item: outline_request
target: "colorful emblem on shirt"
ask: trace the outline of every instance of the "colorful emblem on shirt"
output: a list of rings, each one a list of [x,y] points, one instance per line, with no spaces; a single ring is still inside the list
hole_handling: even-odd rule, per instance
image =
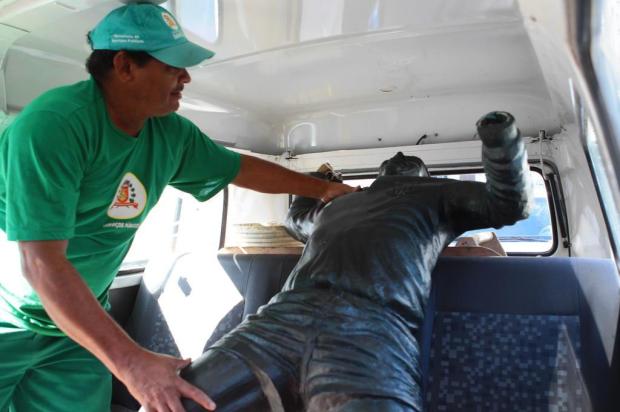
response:
[[[126,173],[123,177],[116,192],[115,197],[108,210],[108,216],[117,219],[130,219],[139,216],[143,211],[145,207],[147,198],[147,194],[143,184],[140,181],[133,173]]]

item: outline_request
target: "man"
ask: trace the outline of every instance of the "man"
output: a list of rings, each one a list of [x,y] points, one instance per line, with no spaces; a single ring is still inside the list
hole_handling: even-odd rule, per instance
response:
[[[324,412],[421,411],[422,405],[418,336],[430,288],[430,274],[442,250],[457,236],[466,230],[511,224],[527,216],[529,176],[525,149],[512,115],[496,111],[478,121],[478,131],[483,143],[482,155],[488,183],[470,182],[431,178],[420,158],[399,154],[381,164],[379,176],[367,190],[342,196],[326,205],[306,197],[297,197],[290,207],[287,224],[292,234],[307,245],[282,290],[255,315],[224,337],[180,374],[203,389],[219,403],[219,412],[274,410]],[[199,410],[191,402],[187,402],[187,411]]]
[[[174,113],[179,107],[182,90],[191,79],[186,69],[212,56],[213,52],[187,41],[174,17],[163,8],[148,3],[123,5],[106,16],[88,36],[93,50],[86,65],[92,79],[46,92],[26,107],[0,138],[0,224],[17,255],[4,260],[0,280],[0,410],[25,411],[109,411],[112,372],[149,411],[181,411],[180,396],[190,398],[209,410],[215,407],[207,395],[178,377],[177,371],[190,362],[146,351],[133,342],[106,313],[107,291],[129,247],[137,229],[168,183],[205,201],[229,183],[268,193],[290,193],[328,200],[354,189],[346,185],[320,181],[249,156],[242,156],[215,144],[188,120]]]

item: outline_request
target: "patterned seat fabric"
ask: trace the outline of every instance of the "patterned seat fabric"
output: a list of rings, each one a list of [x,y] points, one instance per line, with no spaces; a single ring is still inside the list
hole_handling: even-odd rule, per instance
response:
[[[457,312],[436,313],[430,357],[430,377],[426,397],[427,411],[526,411],[530,410],[571,411],[587,411],[590,403],[583,385],[579,357],[580,351],[579,320],[576,316],[493,314]]]
[[[432,276],[433,285],[420,335],[426,406],[426,411],[619,411],[617,396],[619,370],[613,354],[618,352],[616,332],[620,307],[620,281],[613,261],[602,259],[507,257],[499,258],[453,257],[439,260]]]

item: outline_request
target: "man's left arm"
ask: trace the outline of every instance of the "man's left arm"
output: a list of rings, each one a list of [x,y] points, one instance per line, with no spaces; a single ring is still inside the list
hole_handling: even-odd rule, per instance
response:
[[[295,172],[279,165],[251,156],[245,155],[241,155],[241,165],[238,173],[232,183],[238,186],[265,193],[288,193],[305,197],[319,199],[325,203],[341,195],[356,191],[356,189],[346,184],[319,179],[314,177]]]

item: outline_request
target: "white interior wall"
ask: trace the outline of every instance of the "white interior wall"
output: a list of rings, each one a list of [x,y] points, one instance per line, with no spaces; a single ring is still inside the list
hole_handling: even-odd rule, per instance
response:
[[[567,2],[563,0],[518,0],[519,7],[523,18],[523,24],[529,38],[541,70],[554,110],[562,125],[575,123],[573,100],[571,96],[573,84],[578,83],[579,77],[575,70],[575,66],[567,40],[570,35],[567,23]]]
[[[572,244],[573,256],[594,257],[612,257],[610,243],[598,198],[580,137],[576,113],[582,109],[577,106],[577,101],[587,102],[588,92],[583,75],[579,70],[568,41],[575,35],[569,26],[570,18],[570,3],[562,0],[549,0],[542,2],[538,0],[517,0],[523,19],[523,23],[539,63],[552,104],[553,109],[562,124],[562,130],[555,136],[549,150],[548,156],[556,165],[562,178]],[[586,113],[592,108],[584,107]]]
[[[557,167],[561,177],[565,198],[572,245],[572,255],[579,257],[592,257],[609,258],[613,256],[604,218],[599,202],[598,197],[579,136],[579,129],[574,125],[570,125],[566,130],[554,137],[553,144],[550,148],[552,150],[553,160]]]
[[[476,165],[480,164],[481,143],[478,139],[466,142],[433,144],[412,146],[403,146],[384,148],[345,150],[300,155],[290,159],[282,157],[276,157],[275,159],[290,168],[302,172],[308,172],[316,170],[322,163],[329,162],[336,170],[347,171],[365,170],[376,171],[383,160],[391,157],[399,151],[407,155],[414,155],[423,159],[429,168],[463,165]]]
[[[26,31],[6,25],[0,24],[0,111],[7,112],[7,97],[6,70],[5,72],[6,64],[6,58],[9,47],[14,43],[14,41],[26,34]]]

